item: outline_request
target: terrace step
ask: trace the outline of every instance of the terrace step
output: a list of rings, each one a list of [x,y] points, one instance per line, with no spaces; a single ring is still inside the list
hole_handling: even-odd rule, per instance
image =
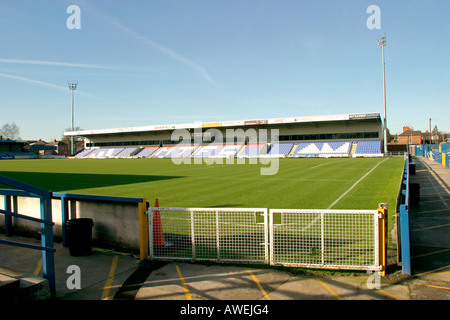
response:
[[[38,276],[20,273],[4,268],[0,268],[0,301],[17,301],[40,300],[51,300],[51,294],[48,280]]]
[[[357,144],[355,143],[354,142],[351,146],[350,152],[349,153],[349,157],[350,157],[356,152]]]

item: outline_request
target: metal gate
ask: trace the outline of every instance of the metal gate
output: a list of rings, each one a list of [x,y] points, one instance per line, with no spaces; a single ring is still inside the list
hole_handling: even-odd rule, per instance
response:
[[[301,210],[249,208],[182,208],[148,207],[149,253],[150,259],[162,259],[225,262],[240,262],[312,268],[343,269],[385,271],[386,216],[383,207],[376,210]]]
[[[270,265],[277,265],[334,269],[349,269],[380,270],[379,233],[379,219],[377,210],[283,210],[275,209],[270,211]]]
[[[148,209],[149,220],[149,248],[150,258],[157,259],[186,259],[196,261],[236,262],[268,263],[268,216],[267,209],[251,208],[180,208],[152,207]]]

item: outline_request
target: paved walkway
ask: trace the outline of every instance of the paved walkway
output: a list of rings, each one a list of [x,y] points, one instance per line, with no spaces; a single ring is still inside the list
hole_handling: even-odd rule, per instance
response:
[[[412,157],[416,167],[416,174],[410,176],[410,183],[420,184],[420,198],[418,204],[410,206],[411,257],[412,272],[414,276],[411,281],[411,299],[429,299],[450,300],[450,169],[432,160],[422,157]]]
[[[395,264],[389,267],[387,276],[380,279],[371,274],[363,273],[329,274],[293,273],[286,269],[251,266],[211,265],[176,262],[140,262],[137,256],[95,248],[90,256],[71,257],[67,249],[55,242],[56,296],[58,300],[176,300],[186,304],[186,300],[201,301],[217,301],[222,300],[264,302],[271,300],[420,300],[428,299],[450,300],[450,221],[449,170],[434,162],[421,158],[416,158],[416,174],[411,177],[411,182],[420,184],[420,204],[411,208],[411,231],[413,276],[405,276]],[[26,249],[0,245],[0,267],[15,270],[16,273],[41,274],[41,252]],[[80,288],[69,288],[73,278],[68,266],[78,266],[80,271]],[[167,312],[180,313],[179,303]],[[13,237],[26,242],[39,242],[33,239]]]

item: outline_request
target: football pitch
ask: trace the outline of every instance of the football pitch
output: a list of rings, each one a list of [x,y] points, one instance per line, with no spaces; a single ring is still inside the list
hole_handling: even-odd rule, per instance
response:
[[[170,159],[50,159],[28,160],[1,160],[0,165],[0,174],[30,184],[55,192],[61,192],[146,198],[153,205],[156,198],[162,207],[231,207],[297,209],[376,209],[380,202],[388,203],[390,209],[394,209],[401,178],[404,161],[403,157],[395,158],[320,158],[280,159],[278,172],[274,175],[260,175],[260,169],[269,165],[249,163],[248,158],[245,164],[176,164]]]

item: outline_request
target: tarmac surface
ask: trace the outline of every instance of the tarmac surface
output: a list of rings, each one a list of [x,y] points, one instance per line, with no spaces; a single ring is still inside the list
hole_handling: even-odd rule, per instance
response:
[[[412,265],[413,275],[403,275],[396,261],[397,254],[393,247],[388,251],[388,268],[386,276],[380,278],[375,274],[363,272],[318,272],[250,265],[225,265],[182,262],[142,261],[134,254],[103,249],[94,247],[91,254],[84,256],[70,256],[68,248],[64,248],[60,243],[55,243],[56,301],[75,300],[105,300],[148,301],[152,300],[187,301],[251,301],[261,303],[271,300],[295,301],[306,300],[450,300],[450,170],[437,163],[425,158],[413,157],[417,170],[411,177],[411,183],[420,183],[420,202],[415,206],[411,206],[411,223]],[[12,269],[17,274],[33,274],[37,276],[42,275],[42,261],[40,251],[8,246],[0,244],[0,274]],[[29,243],[39,244],[39,240],[17,236],[8,237],[0,236],[4,239]],[[181,313],[182,310],[178,308],[172,312]]]

